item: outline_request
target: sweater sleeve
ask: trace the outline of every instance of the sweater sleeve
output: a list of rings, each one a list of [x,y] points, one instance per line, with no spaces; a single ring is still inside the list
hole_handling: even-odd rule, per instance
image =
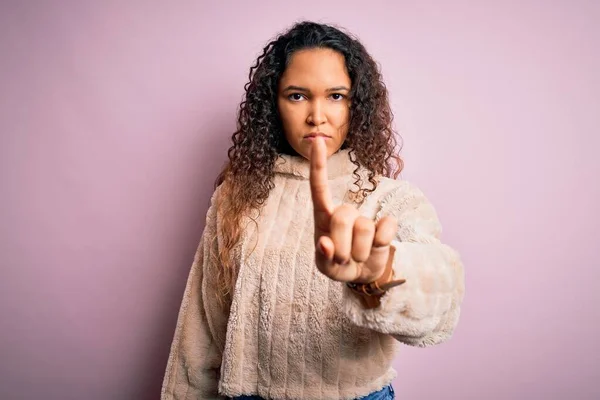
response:
[[[357,325],[394,336],[398,340],[411,346],[426,347],[441,343],[450,338],[458,322],[461,304],[464,296],[464,273],[459,254],[453,249],[440,241],[441,227],[434,209],[421,191],[403,181],[400,187],[384,197],[380,204],[376,221],[387,215],[393,215],[398,220],[398,229],[396,237],[392,244],[396,249],[393,262],[393,268],[396,279],[405,278],[405,283],[391,289],[382,296],[380,305],[373,309],[365,309],[357,295],[344,287],[344,310],[349,319]]]
[[[206,224],[188,278],[182,301],[162,387],[161,400],[224,399],[218,393],[222,352],[228,315],[216,305],[215,288],[216,284],[212,258],[210,249],[216,250],[217,244],[216,235],[217,215],[213,195],[206,219]]]

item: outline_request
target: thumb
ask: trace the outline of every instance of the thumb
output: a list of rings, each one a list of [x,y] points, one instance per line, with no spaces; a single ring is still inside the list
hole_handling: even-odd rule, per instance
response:
[[[327,236],[322,236],[317,240],[316,247],[317,252],[321,255],[324,261],[332,262],[334,255],[334,245],[331,239]]]

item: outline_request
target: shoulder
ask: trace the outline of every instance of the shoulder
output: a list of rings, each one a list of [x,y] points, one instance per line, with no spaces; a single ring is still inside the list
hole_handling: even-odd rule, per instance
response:
[[[408,200],[412,198],[426,198],[423,192],[417,185],[405,180],[398,180],[385,177],[380,177],[376,188],[372,195],[380,205],[392,201],[397,201]]]
[[[209,200],[208,209],[206,213],[206,225],[212,225],[216,224],[221,210],[220,203],[222,200],[223,184],[221,184],[217,187],[216,187],[211,195]]]
[[[402,180],[396,180],[384,177],[380,179],[378,187],[372,195],[374,195],[374,206],[376,210],[376,219],[378,220],[386,215],[393,215],[402,221],[409,221],[416,222],[417,220],[422,222],[428,221],[435,226],[434,232],[440,230],[439,222],[437,213],[433,205],[421,189],[416,185],[408,181]]]
[[[213,206],[218,205],[221,200],[222,193],[224,189],[224,183],[220,183],[214,190],[211,196],[210,201],[210,205]]]

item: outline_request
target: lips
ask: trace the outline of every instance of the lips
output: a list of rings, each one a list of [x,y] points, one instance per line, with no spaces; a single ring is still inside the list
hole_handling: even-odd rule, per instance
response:
[[[312,132],[304,136],[305,139],[317,138],[318,137],[330,138],[332,137],[321,132]]]

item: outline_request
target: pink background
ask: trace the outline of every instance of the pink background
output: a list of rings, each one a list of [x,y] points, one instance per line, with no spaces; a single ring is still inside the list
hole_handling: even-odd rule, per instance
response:
[[[302,18],[338,23],[356,33],[383,67],[399,129],[405,141],[406,178],[418,184],[435,203],[445,228],[444,239],[461,251],[466,266],[467,290],[461,321],[452,341],[428,350],[403,347],[395,364],[400,374],[395,384],[399,399],[600,399],[599,253],[600,149],[600,3],[596,1],[478,2],[415,1],[385,2],[318,1],[241,3],[197,1],[120,3],[67,1],[2,1],[0,11],[0,168],[1,179],[0,296],[0,399],[157,399],[188,270],[201,233],[214,179],[223,162],[248,69],[269,37]]]

